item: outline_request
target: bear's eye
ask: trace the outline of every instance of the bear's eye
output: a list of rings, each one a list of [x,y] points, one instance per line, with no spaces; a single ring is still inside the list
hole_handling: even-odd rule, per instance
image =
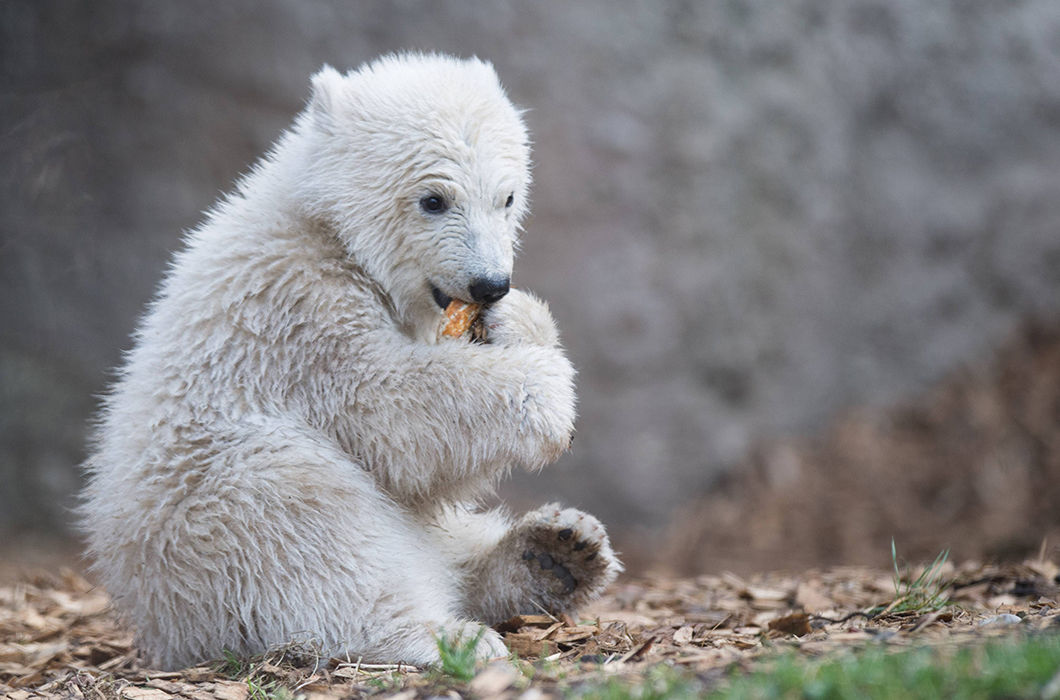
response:
[[[505,207],[508,208],[512,207],[514,202],[514,193],[510,193],[505,203]]]
[[[424,197],[419,201],[420,206],[425,212],[433,214],[443,213],[449,208],[445,198],[439,195],[433,194]]]

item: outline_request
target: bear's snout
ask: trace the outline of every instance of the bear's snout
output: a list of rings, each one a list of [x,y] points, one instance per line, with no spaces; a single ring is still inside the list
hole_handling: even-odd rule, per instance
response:
[[[493,303],[504,297],[509,292],[510,286],[510,277],[504,277],[502,278],[475,278],[470,284],[468,290],[472,301],[481,304],[488,304]]]

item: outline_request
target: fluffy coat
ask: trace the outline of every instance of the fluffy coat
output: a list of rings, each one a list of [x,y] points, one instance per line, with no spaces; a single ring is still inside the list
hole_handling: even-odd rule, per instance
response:
[[[518,612],[571,609],[597,595],[620,570],[603,529],[592,516],[550,504],[519,519],[473,505],[514,465],[534,470],[556,459],[570,445],[575,417],[574,375],[545,304],[517,289],[485,308],[486,344],[439,337],[443,300],[468,297],[475,280],[508,280],[529,189],[529,150],[525,128],[488,63],[437,56],[389,56],[343,76],[327,66],[313,78],[311,102],[271,151],[185,241],[135,337],[134,347],[104,405],[87,469],[82,518],[96,574],[138,630],[138,641],[154,665],[169,669],[219,656],[224,649],[247,655],[296,639],[312,639],[328,651],[376,661],[426,664],[437,660],[436,634],[482,634],[478,654],[487,658],[507,653],[497,633],[485,627]]]

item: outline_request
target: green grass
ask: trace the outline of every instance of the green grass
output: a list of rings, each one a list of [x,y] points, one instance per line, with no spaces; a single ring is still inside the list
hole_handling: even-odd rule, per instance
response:
[[[245,676],[249,671],[252,665],[250,661],[239,656],[230,650],[224,648],[223,653],[223,659],[215,664],[215,668],[216,672],[232,680],[236,680]]]
[[[215,667],[216,671],[229,679],[247,683],[249,700],[293,700],[294,694],[278,679],[262,672],[261,668],[266,656],[244,658],[227,649],[223,651],[223,659]]]
[[[437,636],[436,640],[440,657],[440,661],[437,668],[442,674],[464,682],[469,681],[475,677],[477,663],[476,652],[477,647],[485,632],[485,628],[481,628],[474,636],[463,638],[459,634],[451,637],[444,633]]]
[[[810,661],[791,655],[780,657],[773,666],[733,680],[730,686],[716,697],[732,699],[789,698],[833,699],[850,698],[1033,698],[1040,697],[1043,689],[1060,671],[1060,635],[996,641],[959,649],[922,647],[894,653],[879,648],[822,661]]]
[[[1052,635],[993,641],[970,647],[921,647],[895,652],[882,647],[850,652],[825,659],[810,659],[794,654],[784,654],[764,663],[760,669],[748,674],[733,672],[719,685],[710,689],[688,672],[659,665],[648,671],[643,680],[632,683],[615,678],[580,688],[573,696],[582,700],[656,700],[706,697],[721,700],[760,700],[773,699],[844,700],[850,698],[866,698],[876,700],[992,698],[1040,698],[1047,685],[1052,697],[1060,697],[1060,636]]]
[[[899,613],[906,612],[934,612],[945,608],[950,602],[946,595],[950,582],[943,579],[942,572],[949,555],[949,549],[941,551],[932,563],[921,572],[917,578],[911,581],[903,580],[899,567],[895,543],[892,537],[891,544],[891,552],[895,593],[895,600],[881,612]]]
[[[246,680],[248,688],[248,697],[252,700],[294,700],[295,696],[293,692],[276,680],[269,680],[259,677],[248,677]]]

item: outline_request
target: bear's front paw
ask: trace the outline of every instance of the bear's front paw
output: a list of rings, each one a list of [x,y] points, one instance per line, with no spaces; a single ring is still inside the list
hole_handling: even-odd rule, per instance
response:
[[[571,447],[574,435],[575,403],[572,378],[573,372],[568,360],[557,350],[546,351],[556,353],[556,358],[548,358],[551,363],[547,370],[528,375],[524,384],[519,419],[520,432],[528,438],[525,444],[525,452],[518,455],[518,460],[529,469],[537,469],[556,460]]]
[[[529,293],[513,288],[506,296],[483,310],[481,317],[487,343],[505,346],[527,344],[549,347],[557,345],[559,341],[558,333],[553,319],[546,303]]]
[[[623,568],[612,550],[608,537],[601,523],[593,516],[573,508],[561,509],[557,504],[550,504],[524,515],[517,528],[521,536],[521,558],[528,570],[534,587],[533,596],[551,612],[564,612],[572,610],[596,597],[613,581]]]

